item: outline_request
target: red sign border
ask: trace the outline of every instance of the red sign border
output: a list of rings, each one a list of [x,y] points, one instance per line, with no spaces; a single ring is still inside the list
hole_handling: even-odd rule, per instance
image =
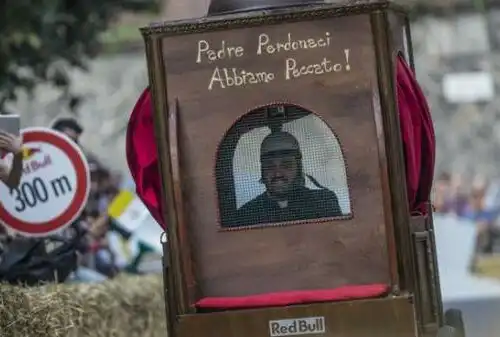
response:
[[[77,146],[67,137],[61,133],[49,129],[41,128],[28,128],[22,131],[24,145],[33,142],[45,142],[58,148],[64,152],[70,160],[77,174],[77,186],[74,197],[70,204],[62,214],[46,222],[32,223],[21,220],[11,215],[0,201],[0,222],[8,228],[18,233],[30,236],[44,236],[49,235],[64,228],[72,223],[81,213],[86,204],[90,190],[90,174],[88,165],[85,156]]]

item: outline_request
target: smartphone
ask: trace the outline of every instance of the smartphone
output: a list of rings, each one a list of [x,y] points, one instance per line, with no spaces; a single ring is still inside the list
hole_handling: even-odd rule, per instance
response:
[[[2,131],[18,136],[20,135],[20,116],[18,115],[0,115],[0,131]]]

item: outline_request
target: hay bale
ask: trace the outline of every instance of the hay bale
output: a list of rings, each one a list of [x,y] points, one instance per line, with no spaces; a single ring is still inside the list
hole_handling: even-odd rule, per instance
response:
[[[0,285],[0,337],[37,337],[41,336],[56,337],[166,337],[166,327],[162,278],[158,275],[138,276],[140,277],[122,276],[115,279],[98,284],[50,285],[32,288],[16,287],[8,285]]]

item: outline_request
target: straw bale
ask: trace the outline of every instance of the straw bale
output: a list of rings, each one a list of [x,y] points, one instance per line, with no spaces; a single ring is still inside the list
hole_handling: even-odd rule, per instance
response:
[[[158,275],[146,276],[123,276],[98,284],[78,284],[46,285],[38,287],[29,288],[6,285],[0,285],[0,337],[145,337],[166,337],[166,328],[162,278]]]

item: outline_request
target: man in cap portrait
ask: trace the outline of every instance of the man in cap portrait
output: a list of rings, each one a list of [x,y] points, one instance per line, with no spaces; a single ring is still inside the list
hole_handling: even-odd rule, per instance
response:
[[[298,141],[293,135],[287,132],[279,131],[270,134],[263,140],[260,150],[261,174],[261,182],[266,186],[266,191],[241,207],[238,212],[234,226],[243,226],[267,223],[323,218],[341,216],[342,212],[335,193],[319,185],[312,177],[308,176],[320,189],[310,189],[305,186],[306,176],[303,169],[302,160],[302,155]]]

